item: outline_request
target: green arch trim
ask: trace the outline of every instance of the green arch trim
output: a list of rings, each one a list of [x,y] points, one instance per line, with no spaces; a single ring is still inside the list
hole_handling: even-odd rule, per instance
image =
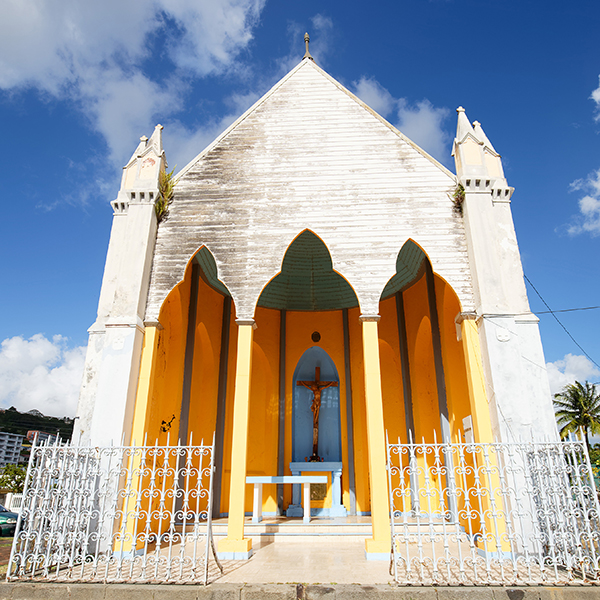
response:
[[[359,305],[356,294],[348,282],[340,275],[333,270],[331,256],[326,246],[321,239],[309,230],[304,230],[289,246],[284,256],[281,272],[264,288],[256,304],[261,307],[290,310],[307,311],[336,310],[355,307]]]
[[[194,258],[197,261],[201,268],[203,278],[207,284],[220,293],[226,296],[232,296],[227,288],[218,278],[218,269],[214,258],[212,254],[205,245],[196,254]]]
[[[396,273],[387,283],[381,295],[381,300],[391,296],[412,284],[422,273],[424,262],[427,258],[425,254],[420,247],[411,240],[407,240],[399,252],[396,263]]]

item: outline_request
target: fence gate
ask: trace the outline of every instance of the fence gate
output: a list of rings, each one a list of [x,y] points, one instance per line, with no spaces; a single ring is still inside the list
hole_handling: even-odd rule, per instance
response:
[[[452,585],[600,583],[600,509],[585,443],[571,440],[566,442],[517,444],[482,444],[468,443],[446,444],[387,444],[387,454],[391,511],[392,567],[395,580],[404,585]]]
[[[40,445],[32,448],[21,510],[8,568],[7,579],[43,579],[81,581],[208,582],[209,550],[212,545],[211,517],[213,458],[213,445],[88,447],[65,445]]]

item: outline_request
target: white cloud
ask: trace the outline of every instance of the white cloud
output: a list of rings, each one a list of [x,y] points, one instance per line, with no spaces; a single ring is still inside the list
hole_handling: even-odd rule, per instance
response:
[[[233,70],[236,57],[249,43],[266,0],[104,0],[100,2],[81,2],[77,0],[9,0],[3,7],[3,34],[0,38],[0,88],[11,91],[35,89],[44,94],[77,102],[93,126],[106,140],[113,160],[119,165],[127,159],[141,133],[151,131],[159,114],[162,121],[181,107],[188,77],[222,73]],[[158,40],[164,43],[164,53],[172,65],[172,71],[165,81],[156,72],[149,51]]]
[[[444,122],[450,114],[450,110],[444,107],[436,108],[426,99],[411,105],[406,98],[396,98],[374,78],[363,77],[357,82],[353,82],[354,93],[378,113],[387,118],[403,133],[410,139],[440,161],[447,162],[450,156],[449,147],[450,137],[443,127]]]
[[[573,383],[577,381],[583,382],[587,380],[595,383],[600,377],[600,371],[587,357],[580,355],[566,354],[564,358],[553,362],[549,362],[546,364],[550,387],[552,394],[558,393],[563,389],[565,385]]]
[[[373,78],[368,78],[364,76],[358,82],[354,82],[354,94],[357,96],[370,107],[383,117],[387,117],[398,105],[398,100],[394,98],[389,91]]]
[[[572,224],[567,227],[568,234],[575,235],[586,232],[589,233],[594,237],[600,235],[600,169],[591,174],[585,179],[578,179],[570,184],[571,191],[582,191],[588,193],[578,201],[579,210],[579,214],[575,216]]]
[[[309,50],[316,63],[322,67],[326,64],[331,47],[331,40],[334,29],[333,21],[328,17],[318,14],[310,18],[311,24],[310,28],[295,21],[288,22],[287,29],[289,44],[289,53],[276,60],[277,70],[276,77],[277,79],[283,76],[299,63],[304,54],[304,36],[308,28],[310,37]]]
[[[85,347],[68,348],[66,338],[58,335],[49,340],[42,334],[37,334],[29,339],[17,336],[3,340],[0,345],[0,405],[5,408],[12,406],[21,411],[36,409],[49,416],[75,416],[85,357]]]
[[[571,235],[576,235],[584,233],[588,233],[593,237],[600,236],[600,168],[590,174],[584,179],[577,179],[570,184],[570,191],[578,191],[586,194],[578,200],[579,214],[574,216],[571,223],[566,225],[566,231]],[[594,118],[595,122],[600,122],[600,85],[596,89],[592,91],[590,98],[595,102],[596,114]]]
[[[596,89],[592,91],[591,98],[596,104],[596,107],[597,113],[595,116],[595,121],[600,121],[600,82],[599,85]],[[599,83],[600,81],[600,75],[599,77]]]
[[[312,30],[313,31],[310,43],[310,53],[318,64],[322,65],[326,64],[327,58],[330,52],[332,37],[334,29],[332,19],[321,14],[317,14],[311,18]]]
[[[443,122],[450,114],[450,110],[444,107],[435,108],[426,98],[412,106],[405,102],[401,102],[398,112],[399,121],[398,128],[408,137],[432,155],[443,162],[449,159],[448,145],[450,138],[442,126]]]
[[[176,171],[180,170],[251,106],[271,87],[283,76],[299,63],[304,53],[299,50],[305,47],[303,39],[306,28],[296,22],[289,22],[288,27],[288,34],[290,49],[288,54],[276,60],[276,70],[268,75],[255,73],[256,79],[252,90],[242,94],[233,94],[224,100],[225,105],[229,108],[229,112],[216,120],[208,122],[197,128],[189,128],[177,119],[164,122],[163,138],[165,148],[167,148],[169,164],[177,167]],[[334,27],[333,22],[329,17],[318,14],[311,18],[311,32],[310,51],[318,64],[325,60],[330,50],[330,41]]]

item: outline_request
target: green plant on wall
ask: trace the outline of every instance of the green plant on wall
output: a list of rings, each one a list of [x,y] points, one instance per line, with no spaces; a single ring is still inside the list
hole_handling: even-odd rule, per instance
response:
[[[462,184],[459,183],[455,189],[452,195],[452,200],[455,208],[461,215],[463,210],[463,205],[465,198],[465,190]]]
[[[175,182],[173,176],[175,168],[169,172],[165,170],[161,170],[159,176],[159,194],[155,204],[155,210],[158,222],[160,222],[168,215],[168,208],[173,198]]]

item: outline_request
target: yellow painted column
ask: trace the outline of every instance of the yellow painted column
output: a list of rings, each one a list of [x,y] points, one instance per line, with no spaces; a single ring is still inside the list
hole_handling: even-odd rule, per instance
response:
[[[461,313],[455,321],[460,324],[463,350],[467,374],[474,440],[480,443],[490,443],[494,441],[493,436],[484,378],[478,329],[475,315]]]
[[[382,391],[379,351],[378,327],[379,315],[361,315],[364,364],[366,416],[370,488],[371,492],[371,511],[373,538],[366,540],[366,548],[367,558],[382,558],[381,554],[389,555],[391,546],[390,516],[388,484],[386,469],[386,454]]]
[[[489,406],[485,386],[478,327],[475,314],[461,312],[456,319],[461,328],[461,336],[467,374],[474,441],[483,444],[494,442]],[[510,553],[513,549],[507,535],[508,508],[505,504],[505,498],[502,492],[499,471],[502,466],[498,462],[496,454],[491,451],[488,456],[489,466],[485,466],[481,455],[475,454],[473,458],[481,463],[473,467],[477,469],[489,491],[482,498],[483,519],[487,533],[486,537],[487,545],[481,539],[477,543],[478,547],[493,555]]]
[[[250,538],[244,538],[244,526],[246,479],[247,449],[249,422],[250,381],[252,363],[252,351],[253,331],[255,327],[255,320],[245,320],[237,319],[238,337],[233,417],[230,490],[227,537],[219,541],[218,545],[219,557],[233,559],[248,559],[252,554],[252,542]]]
[[[137,391],[132,428],[131,440],[138,445],[143,445],[146,431],[146,423],[148,411],[153,389],[153,373],[156,361],[160,324],[154,325],[147,325],[145,329]],[[154,439],[149,442],[154,443]]]
[[[146,431],[148,411],[153,389],[153,373],[156,361],[160,324],[147,325],[145,329],[137,391],[133,420],[131,439],[131,444],[139,446],[144,444]],[[126,503],[123,512],[123,521],[121,525],[121,534],[115,542],[115,551],[135,552],[138,546],[139,533],[143,532],[145,523],[137,523],[136,514],[143,510],[147,510],[149,499],[142,500],[140,480],[141,454],[130,455],[128,463],[128,470],[129,476],[126,481],[128,492]],[[123,541],[119,540],[122,535]]]

